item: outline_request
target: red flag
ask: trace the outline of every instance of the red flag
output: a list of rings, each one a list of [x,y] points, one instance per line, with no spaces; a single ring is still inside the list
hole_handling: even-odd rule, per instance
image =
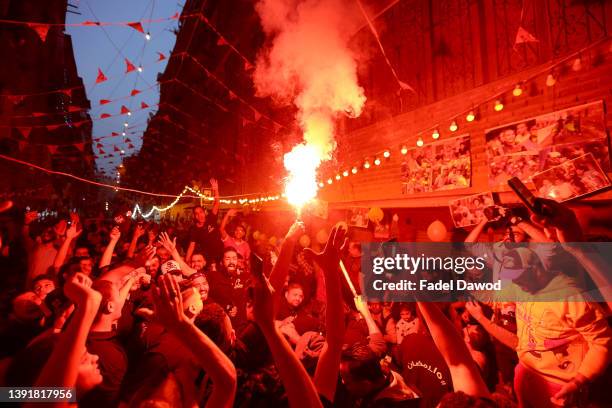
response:
[[[173,19],[178,19],[179,17],[179,13],[177,12],[170,18]]]
[[[61,125],[47,125],[46,128],[49,131],[53,131],[58,129]]]
[[[225,39],[225,38],[220,36],[218,39],[217,44],[217,46],[223,46],[228,45],[228,43]]]
[[[48,113],[38,112],[34,112],[30,115],[34,117],[40,117],[48,115],[46,114]]]
[[[139,22],[130,22],[132,23],[127,23],[128,26],[144,34],[144,32],[142,24]]]
[[[254,110],[254,113],[255,121],[259,121],[261,119],[262,115],[258,111]]]
[[[98,68],[98,75],[96,79],[96,83],[100,83],[106,81],[107,79],[107,78],[101,70],[102,69]]]
[[[163,53],[159,52],[157,52],[159,56],[157,61],[161,61],[166,59],[165,55]]]
[[[17,128],[25,139],[28,139],[32,130],[32,128],[30,127],[20,127],[18,128]]]
[[[56,145],[47,145],[48,150],[51,155],[56,154],[58,150],[58,146]]]
[[[251,62],[245,61],[244,65],[244,69],[247,71],[248,71],[254,68],[252,64],[250,63]]]
[[[142,92],[136,89],[133,89],[131,92],[131,96],[134,96]]]
[[[137,68],[126,58],[125,59],[126,69],[125,73],[128,73],[133,71]]]
[[[234,92],[230,90],[229,92],[229,96],[230,100],[234,100],[238,97],[237,96]]]
[[[72,89],[70,88],[62,90],[59,91],[69,97],[72,97]]]
[[[31,23],[27,23],[28,27],[32,29],[37,33],[43,43],[46,41],[47,36],[50,26],[46,24]]]
[[[84,143],[77,143],[73,145],[81,152],[84,152]]]
[[[150,106],[145,103],[145,102],[141,102],[141,109],[145,109],[149,107]]]
[[[100,23],[96,21],[92,21],[88,20],[86,21],[81,23],[82,26],[95,26],[100,25]]]
[[[529,32],[521,26],[519,26],[515,39],[515,45],[518,44],[523,43],[534,42],[538,42],[540,41],[536,38]]]
[[[127,147],[130,149],[133,149],[134,147],[135,146],[131,143],[129,143]]]
[[[68,109],[69,112],[77,112],[82,110],[84,109],[78,106],[70,105]]]
[[[114,149],[114,151],[117,152],[121,151],[120,150],[115,144]]]
[[[103,144],[98,142],[96,145],[97,148],[103,148]]]
[[[111,115],[107,113],[103,113],[100,115],[100,119],[103,119],[111,117]]]
[[[130,110],[126,107],[123,105],[122,104],[120,113],[123,115],[123,114],[127,114],[130,113]]]
[[[110,101],[112,100],[104,99],[100,99],[99,103],[100,105],[104,105],[112,102]]]
[[[111,135],[113,137],[118,136],[120,135],[116,132],[112,132]]]
[[[106,154],[105,153],[105,151],[104,150],[100,148],[99,150],[99,154],[102,155]]]
[[[124,142],[129,143],[131,143],[132,142],[130,138],[128,136],[124,141]]]

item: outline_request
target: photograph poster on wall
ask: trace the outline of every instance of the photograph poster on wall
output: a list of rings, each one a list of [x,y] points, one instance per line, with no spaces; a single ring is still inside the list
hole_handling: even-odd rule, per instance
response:
[[[349,209],[348,214],[347,220],[347,224],[352,227],[367,228],[369,221],[368,214],[369,208],[354,207]]]
[[[409,194],[466,188],[471,185],[470,135],[463,135],[454,138],[445,140],[408,150],[401,165],[402,194]]]
[[[524,182],[531,182],[534,175],[591,152],[595,160],[604,171],[610,171],[610,160],[608,148],[608,138],[606,133],[603,100],[590,103],[538,116],[491,129],[485,130],[486,147],[489,172],[489,183],[490,187],[505,185],[508,179],[516,176]]]
[[[565,201],[601,190],[610,186],[610,182],[591,153],[585,155],[548,169],[533,176],[532,179],[538,196],[555,200],[560,202]]]
[[[455,226],[459,228],[478,224],[485,219],[485,208],[494,205],[494,200],[491,192],[485,192],[449,201],[451,217]]]

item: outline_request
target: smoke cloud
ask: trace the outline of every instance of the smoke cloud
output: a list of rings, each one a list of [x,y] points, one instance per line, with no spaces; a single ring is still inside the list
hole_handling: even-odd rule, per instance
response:
[[[335,147],[334,134],[334,120],[340,113],[355,117],[361,114],[366,98],[357,80],[357,65],[355,56],[348,46],[349,37],[356,24],[353,4],[344,0],[261,0],[255,5],[264,31],[270,40],[259,56],[254,74],[254,82],[259,96],[269,96],[279,103],[295,105],[298,109],[297,119],[304,134],[304,142],[309,151],[314,150],[318,158],[317,168],[321,160],[329,160]]]

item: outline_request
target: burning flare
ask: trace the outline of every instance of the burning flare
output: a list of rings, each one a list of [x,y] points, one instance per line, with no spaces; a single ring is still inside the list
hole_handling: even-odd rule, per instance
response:
[[[298,109],[297,119],[304,133],[304,143],[298,145],[284,157],[284,164],[289,173],[286,188],[286,194],[290,203],[299,207],[317,195],[316,171],[322,161],[329,160],[336,146],[334,138],[334,122],[339,114],[346,114],[352,117],[359,117],[366,99],[363,90],[358,84],[355,56],[347,45],[359,14],[350,12],[353,3],[345,0],[260,0],[256,6],[264,31],[272,41],[259,55],[253,79],[259,96],[270,96],[282,104],[293,103]]]

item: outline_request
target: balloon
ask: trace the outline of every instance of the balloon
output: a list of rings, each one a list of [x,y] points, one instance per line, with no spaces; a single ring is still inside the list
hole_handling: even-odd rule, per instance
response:
[[[319,244],[323,245],[327,242],[329,233],[324,229],[322,229],[318,231],[316,235],[316,240]]]
[[[367,215],[369,219],[370,220],[376,224],[380,223],[384,217],[384,214],[382,209],[378,207],[374,207],[370,208],[367,214]]]
[[[259,238],[260,232],[257,230],[253,232],[252,236],[254,240],[258,240]]]
[[[447,233],[446,225],[439,220],[435,220],[428,226],[427,231],[427,235],[431,241],[435,242],[439,242],[445,240]]]
[[[299,238],[299,241],[298,241],[301,247],[305,248],[309,247],[311,242],[310,238],[306,233]]]

